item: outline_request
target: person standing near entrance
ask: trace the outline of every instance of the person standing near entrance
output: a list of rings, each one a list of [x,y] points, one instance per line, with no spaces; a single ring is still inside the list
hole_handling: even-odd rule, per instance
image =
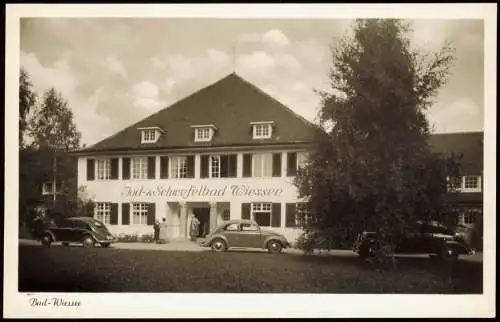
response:
[[[157,220],[155,220],[154,227],[154,241],[155,243],[159,243],[160,231],[160,222]]]
[[[160,240],[162,243],[166,243],[168,242],[167,235],[167,230],[168,226],[167,225],[166,218],[164,218],[163,217],[162,222],[160,225],[160,229],[159,236]]]
[[[190,236],[191,240],[195,241],[197,236],[198,236],[199,230],[200,221],[198,219],[195,215],[192,215],[190,229]]]

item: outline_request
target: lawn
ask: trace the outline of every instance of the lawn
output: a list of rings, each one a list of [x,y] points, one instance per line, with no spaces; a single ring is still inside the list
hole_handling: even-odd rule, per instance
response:
[[[389,271],[376,270],[368,264],[360,262],[356,256],[309,256],[289,254],[274,255],[258,252],[228,252],[224,253],[129,250],[121,249],[85,249],[81,247],[59,247],[45,248],[37,246],[19,246],[19,292],[178,292],[281,293],[405,293],[416,294],[431,293],[478,294],[482,293],[482,263],[459,260],[452,268],[436,261],[425,258],[399,258],[398,269]]]

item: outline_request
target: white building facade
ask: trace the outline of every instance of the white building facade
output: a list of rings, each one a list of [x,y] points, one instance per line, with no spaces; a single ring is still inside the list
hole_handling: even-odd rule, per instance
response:
[[[297,227],[297,212],[302,208],[297,189],[293,182],[297,170],[307,159],[307,149],[312,138],[313,126],[237,75],[231,74],[216,83],[104,140],[89,148],[78,152],[78,185],[85,187],[89,196],[94,202],[94,217],[106,223],[112,233],[137,235],[152,234],[154,220],[167,220],[169,238],[178,239],[188,238],[191,218],[197,217],[200,222],[199,236],[203,236],[223,221],[234,219],[254,219],[259,225],[283,233],[292,243],[301,232]]]

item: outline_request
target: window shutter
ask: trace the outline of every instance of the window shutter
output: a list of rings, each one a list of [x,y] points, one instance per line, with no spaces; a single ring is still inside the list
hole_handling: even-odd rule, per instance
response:
[[[110,160],[111,174],[110,178],[115,180],[118,179],[119,165],[119,159],[117,158],[113,158]]]
[[[243,157],[243,177],[251,177],[252,161],[252,155],[250,154],[244,154]]]
[[[274,227],[281,227],[281,204],[279,203],[273,203],[272,205],[271,222],[271,226]]]
[[[221,177],[226,178],[228,177],[228,156],[226,155],[222,155],[220,158],[220,165]]]
[[[187,178],[194,178],[194,156],[192,155],[188,156],[187,157]]]
[[[148,179],[155,179],[156,165],[156,157],[152,156],[147,158],[147,171]]]
[[[169,157],[167,156],[161,156],[160,159],[160,179],[167,179],[168,177],[168,169]]]
[[[289,152],[288,154],[287,152],[287,176],[295,176],[297,172],[297,153],[293,152]]]
[[[273,156],[273,163],[272,168],[273,166],[272,172],[272,176],[275,177],[280,177],[281,175],[281,153],[274,153]]]
[[[200,174],[201,178],[208,178],[208,176],[209,160],[208,162],[209,156],[207,155],[203,155],[201,156],[200,169]]]
[[[111,203],[110,206],[110,224],[113,225],[117,225],[118,223],[118,203]]]
[[[241,216],[242,219],[246,219],[249,220],[250,218],[250,203],[242,203],[241,206],[242,211]]]
[[[288,227],[296,227],[296,204],[294,203],[287,203],[286,206],[286,219],[285,226]]]
[[[231,154],[233,155],[229,155],[228,165],[228,177],[235,178],[237,177],[237,155],[235,154]]]
[[[93,159],[87,159],[87,180],[90,181],[95,179],[95,160]]]
[[[128,203],[122,203],[122,225],[129,225],[130,223],[130,204]]]
[[[152,226],[154,224],[155,220],[155,203],[149,203],[148,206],[147,224],[148,225]]]
[[[130,179],[130,161],[131,161],[129,157],[127,157],[122,159],[122,179],[126,180]]]

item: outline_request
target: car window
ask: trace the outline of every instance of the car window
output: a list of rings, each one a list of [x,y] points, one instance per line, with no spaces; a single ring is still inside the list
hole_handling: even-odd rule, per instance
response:
[[[230,224],[226,226],[225,230],[228,231],[238,231],[238,224],[236,223],[232,223],[234,224]]]
[[[97,220],[92,220],[93,225],[97,227],[97,228],[101,228],[104,227],[104,224]]]
[[[257,226],[253,224],[247,223],[243,223],[245,224],[241,224],[241,230],[244,231],[256,231],[258,230],[258,226]]]
[[[54,223],[56,226],[61,227],[69,228],[73,227],[73,223],[71,221],[64,219],[58,219],[60,220],[55,220]]]
[[[427,230],[429,233],[440,234],[451,234],[449,230],[444,226],[442,225],[432,224],[428,226]]]

